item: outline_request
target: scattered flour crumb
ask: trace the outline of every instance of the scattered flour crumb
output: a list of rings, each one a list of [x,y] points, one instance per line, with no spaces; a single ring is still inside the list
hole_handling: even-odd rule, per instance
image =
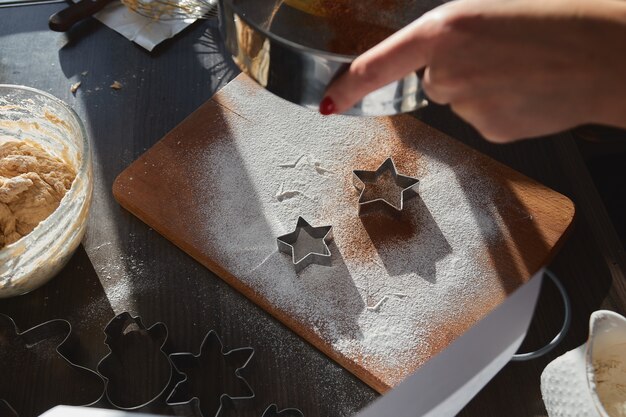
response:
[[[81,83],[80,81],[71,85],[70,90],[70,91],[72,94],[76,94],[77,91],[81,85]]]

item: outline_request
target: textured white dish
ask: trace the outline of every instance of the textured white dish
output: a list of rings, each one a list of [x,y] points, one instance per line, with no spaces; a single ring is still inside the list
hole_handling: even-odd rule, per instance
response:
[[[541,390],[544,403],[550,417],[600,417],[595,408],[587,382],[587,378],[585,360],[586,344],[564,354],[547,365],[541,376]]]
[[[588,342],[552,361],[544,370],[541,376],[541,390],[544,403],[550,417],[624,417],[624,406],[626,402],[626,354],[626,319],[620,315],[611,311],[601,310],[593,313],[590,318]]]

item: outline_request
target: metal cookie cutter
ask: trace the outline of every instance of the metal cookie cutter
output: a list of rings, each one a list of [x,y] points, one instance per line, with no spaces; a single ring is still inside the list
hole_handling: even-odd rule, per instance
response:
[[[215,331],[211,330],[205,337],[202,343],[198,354],[188,353],[175,353],[170,355],[170,359],[176,370],[184,375],[184,379],[177,384],[165,402],[172,406],[193,404],[203,417],[211,417],[220,415],[225,397],[234,400],[249,399],[254,398],[254,391],[240,373],[248,364],[254,353],[254,349],[250,347],[234,349],[224,353],[224,348],[221,340]]]
[[[279,411],[276,404],[271,404],[263,413],[262,417],[304,417],[303,413],[298,409],[292,408],[284,409]]]
[[[18,417],[17,413],[6,400],[2,399],[0,399],[0,417]]]
[[[172,365],[167,354],[163,349],[168,335],[167,327],[162,322],[157,322],[149,328],[145,327],[140,317],[132,317],[127,311],[113,318],[105,327],[106,341],[110,351],[97,365],[97,369],[106,382],[105,394],[109,402],[117,408],[127,410],[137,409],[148,405],[165,393],[170,386],[173,375]]]
[[[227,417],[252,414],[252,410],[256,410],[256,404],[252,400],[243,405],[243,408],[239,408],[242,404],[236,405],[230,397],[226,397],[222,399],[222,405],[223,407],[220,412],[219,417]],[[301,410],[294,408],[288,408],[281,410],[279,410],[276,404],[270,404],[264,411],[260,417],[304,417],[304,416]]]
[[[403,211],[405,201],[417,195],[417,191],[419,180],[416,178],[403,175],[398,173],[393,160],[390,156],[380,165],[376,171],[356,170],[353,171],[353,183],[355,187],[360,193],[358,203],[358,214],[361,216],[382,209],[388,209],[394,214],[399,214]]]
[[[282,252],[291,255],[293,264],[296,272],[300,272],[304,268],[313,263],[328,266],[332,265],[331,254],[328,244],[332,241],[332,226],[312,227],[304,218],[299,217],[294,232],[277,237],[278,249]]]
[[[8,400],[23,414],[38,415],[61,402],[71,405],[87,406],[95,404],[104,396],[104,381],[96,372],[74,363],[69,359],[75,347],[72,338],[72,326],[68,321],[61,319],[47,321],[23,332],[19,331],[14,321],[4,314],[0,314],[0,373],[1,377],[0,390],[5,400],[0,400],[0,411],[5,415],[18,415]],[[28,390],[29,397],[20,401],[20,397],[24,392],[24,386],[32,387]],[[46,383],[40,380],[43,369],[46,375]]]

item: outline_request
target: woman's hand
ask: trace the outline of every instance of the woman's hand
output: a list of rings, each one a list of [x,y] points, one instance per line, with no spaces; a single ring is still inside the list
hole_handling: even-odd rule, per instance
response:
[[[443,104],[449,104],[456,113],[474,126],[488,139],[499,142],[548,134],[586,123],[598,123],[626,127],[626,2],[621,0],[455,0],[429,12],[416,21],[355,59],[350,68],[329,87],[319,109],[323,114],[340,113],[348,109],[368,93],[421,68],[425,68],[423,83],[424,90],[431,100]]]

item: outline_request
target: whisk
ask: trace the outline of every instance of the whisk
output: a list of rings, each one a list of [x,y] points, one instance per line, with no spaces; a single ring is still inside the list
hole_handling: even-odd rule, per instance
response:
[[[217,16],[217,0],[120,0],[124,5],[131,10],[139,14],[154,20],[182,20],[207,19]]]

